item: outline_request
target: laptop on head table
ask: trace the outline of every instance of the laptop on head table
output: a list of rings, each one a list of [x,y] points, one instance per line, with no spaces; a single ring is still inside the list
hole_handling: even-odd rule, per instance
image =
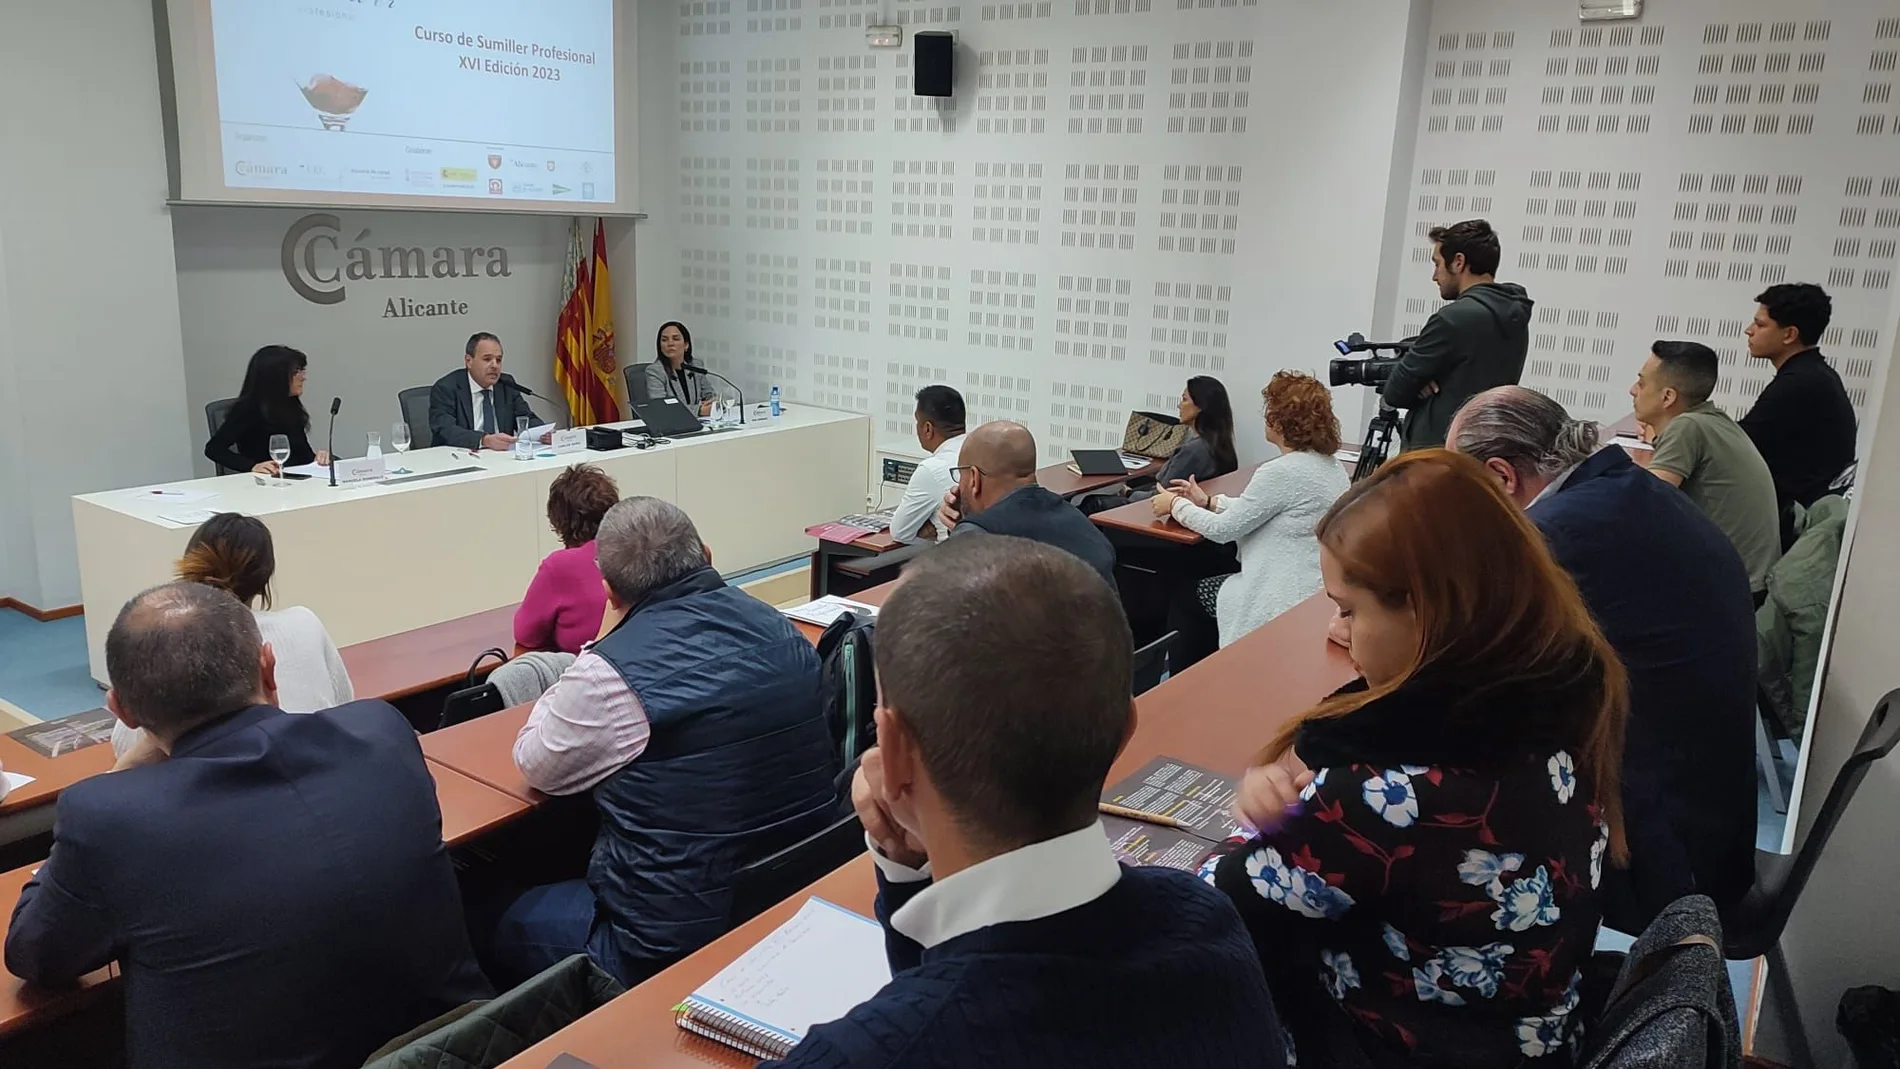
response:
[[[686,437],[705,433],[706,429],[699,421],[696,408],[690,407],[671,397],[644,402],[638,402],[633,405],[636,414],[645,423],[648,433],[669,438]]]

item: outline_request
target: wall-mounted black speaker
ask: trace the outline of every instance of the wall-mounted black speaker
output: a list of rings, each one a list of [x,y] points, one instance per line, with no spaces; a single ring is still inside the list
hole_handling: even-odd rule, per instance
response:
[[[954,79],[953,68],[954,35],[947,31],[919,31],[913,34],[913,81],[914,95],[920,96],[951,97]]]

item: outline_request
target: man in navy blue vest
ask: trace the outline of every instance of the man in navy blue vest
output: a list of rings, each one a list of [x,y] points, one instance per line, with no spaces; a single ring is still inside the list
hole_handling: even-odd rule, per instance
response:
[[[529,783],[554,796],[592,790],[600,825],[585,878],[532,889],[507,908],[490,942],[479,950],[498,985],[518,982],[574,953],[585,953],[623,982],[633,985],[727,930],[734,871],[823,829],[841,810],[834,783],[839,770],[825,716],[820,662],[811,644],[777,610],[723,583],[692,521],[676,506],[656,498],[634,497],[619,502],[603,516],[594,544],[609,597],[599,636],[537,703],[514,745],[514,760]]]
[[[1756,800],[1753,756],[1757,647],[1747,570],[1730,540],[1685,494],[1642,470],[1618,446],[1598,450],[1595,424],[1571,419],[1557,401],[1513,385],[1478,394],[1454,417],[1449,445],[1482,461],[1543,534],[1557,562],[1575,579],[1585,602],[1628,671],[1631,703],[1621,779],[1631,866],[1604,870],[1605,921],[1618,930],[1637,935],[1665,905],[1684,894],[1705,893],[1724,909],[1737,902],[1753,882]]]
[[[885,928],[892,982],[839,1021],[817,1026],[780,1066],[837,1069],[907,1066],[1042,1067],[1252,1069],[1286,1064],[1281,1031],[1253,946],[1229,900],[1187,872],[1119,866],[1096,812],[1106,776],[1136,724],[1130,693],[1132,640],[1116,596],[1080,558],[1015,536],[955,539],[914,561],[880,614],[876,648],[881,703],[875,713],[880,747],[865,754],[852,789],[878,871],[877,915]]]
[[[128,1063],[146,1069],[357,1066],[384,1043],[464,1003],[493,995],[470,948],[453,867],[444,844],[434,783],[412,728],[392,706],[365,700],[310,715],[290,715],[276,707],[275,658],[250,611],[225,591],[183,581],[143,592],[124,606],[107,634],[108,706],[127,725],[146,728],[155,747],[141,747],[139,764],[81,781],[60,795],[51,854],[22,892],[4,947],[8,971],[33,984],[67,984],[116,960],[125,982]]]

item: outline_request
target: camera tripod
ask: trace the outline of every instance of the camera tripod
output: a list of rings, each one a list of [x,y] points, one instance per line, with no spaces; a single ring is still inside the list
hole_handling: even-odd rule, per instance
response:
[[[1381,401],[1377,412],[1369,422],[1351,479],[1355,483],[1378,469],[1388,457],[1391,446],[1398,433],[1399,411]]]

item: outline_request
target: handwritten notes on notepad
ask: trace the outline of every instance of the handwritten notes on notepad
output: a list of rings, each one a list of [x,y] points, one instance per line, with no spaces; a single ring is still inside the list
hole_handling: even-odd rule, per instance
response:
[[[782,1057],[816,1025],[835,1020],[882,988],[891,980],[882,929],[875,921],[813,897],[790,919],[693,993],[679,1009],[679,1026],[760,1057]]]

